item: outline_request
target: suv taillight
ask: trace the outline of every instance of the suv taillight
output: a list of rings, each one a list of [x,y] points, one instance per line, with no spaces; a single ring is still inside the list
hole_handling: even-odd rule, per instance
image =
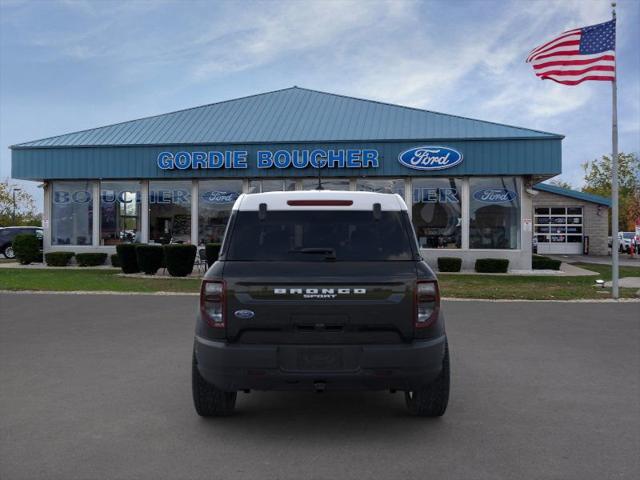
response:
[[[210,281],[204,280],[201,287],[200,304],[200,309],[202,317],[211,327],[218,328],[225,328],[224,310],[225,290],[224,282],[218,281]]]
[[[430,326],[438,317],[440,305],[440,298],[438,284],[434,279],[430,281],[419,281],[416,283],[415,304],[416,309],[415,324],[415,328],[425,328]]]

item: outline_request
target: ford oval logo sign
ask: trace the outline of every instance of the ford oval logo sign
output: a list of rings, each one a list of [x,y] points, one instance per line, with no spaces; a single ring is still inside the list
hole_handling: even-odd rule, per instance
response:
[[[517,198],[517,193],[508,189],[490,188],[474,191],[473,197],[475,200],[486,203],[503,203],[510,202]]]
[[[461,163],[463,159],[463,155],[459,152],[451,148],[438,146],[421,146],[409,149],[401,153],[398,158],[399,162],[405,166],[413,169],[422,170],[437,170],[451,168]]]
[[[234,314],[237,318],[244,319],[250,319],[254,317],[254,312],[250,310],[238,310],[234,312]]]

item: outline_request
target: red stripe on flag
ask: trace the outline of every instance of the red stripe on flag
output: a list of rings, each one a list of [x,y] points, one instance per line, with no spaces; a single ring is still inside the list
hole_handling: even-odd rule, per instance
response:
[[[532,60],[538,60],[547,58],[551,58],[559,55],[564,56],[576,55],[577,57],[579,54],[579,47],[577,48],[569,48],[565,50],[560,51],[547,54],[536,55]]]
[[[580,75],[586,73],[590,71],[615,71],[615,66],[593,66],[588,68],[580,70],[552,70],[541,73],[536,73],[537,76],[541,77],[545,77],[549,75],[562,75],[567,76]]]
[[[532,56],[531,60],[534,60],[540,58],[545,58],[543,57],[539,57],[539,55],[541,55],[548,51],[550,51],[556,48],[567,46],[580,45],[580,40],[573,40],[569,41],[561,42],[538,52],[534,55]]]
[[[604,55],[599,57],[590,59],[578,60],[570,60],[552,61],[537,65],[533,65],[534,70],[545,68],[550,66],[563,65],[586,65],[597,62],[602,61],[615,61],[615,55]],[[575,56],[575,58],[580,58],[580,56]]]
[[[554,81],[561,84],[568,85],[577,85],[583,82],[588,80],[605,81],[613,81],[615,77],[609,76],[600,76],[594,75],[592,76],[587,76],[581,79],[577,80],[559,80],[554,78],[548,77],[540,77],[542,80],[547,79]]]

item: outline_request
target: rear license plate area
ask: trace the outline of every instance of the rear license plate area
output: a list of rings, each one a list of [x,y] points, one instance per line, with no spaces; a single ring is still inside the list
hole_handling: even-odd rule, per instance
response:
[[[329,348],[320,348],[316,349],[299,349],[297,353],[297,359],[296,363],[299,370],[341,370],[344,368],[343,359],[343,353],[341,349]]]
[[[288,371],[310,372],[321,371],[347,371],[357,369],[360,355],[360,349],[349,347],[315,347],[283,346],[279,348],[279,357],[280,369]]]

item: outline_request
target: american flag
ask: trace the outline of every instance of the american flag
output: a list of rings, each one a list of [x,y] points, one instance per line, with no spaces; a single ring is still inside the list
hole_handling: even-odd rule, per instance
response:
[[[615,19],[604,23],[567,31],[550,41],[532,50],[526,61],[532,64],[535,74],[542,79],[549,79],[565,85],[576,85],[588,80],[605,81],[613,81],[615,77]]]

